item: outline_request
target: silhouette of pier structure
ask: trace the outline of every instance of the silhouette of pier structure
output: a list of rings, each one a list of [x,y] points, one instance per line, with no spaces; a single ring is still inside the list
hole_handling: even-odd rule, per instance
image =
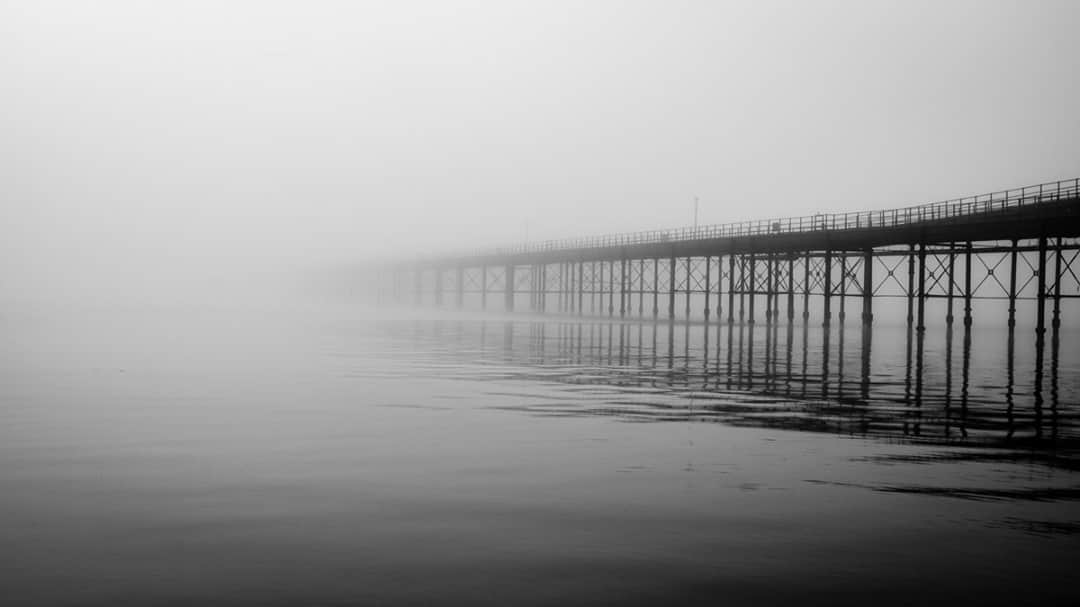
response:
[[[875,300],[889,297],[906,299],[906,322],[920,333],[927,327],[927,300],[945,300],[944,322],[951,327],[958,315],[966,327],[972,325],[976,300],[999,299],[1008,303],[1004,320],[1010,328],[1016,326],[1018,301],[1034,301],[1033,323],[1040,342],[1048,325],[1060,326],[1063,300],[1080,298],[1080,182],[1078,178],[906,208],[808,216],[549,241],[387,264],[380,269],[380,297],[399,303],[448,305],[447,294],[453,294],[455,307],[581,316],[636,317],[748,323],[820,319],[823,326],[845,321],[850,300],[855,299],[863,326],[874,323]]]

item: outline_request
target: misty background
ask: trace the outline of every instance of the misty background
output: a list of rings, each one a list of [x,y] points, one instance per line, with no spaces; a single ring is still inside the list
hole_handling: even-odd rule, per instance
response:
[[[690,225],[696,195],[703,223],[909,205],[1064,178],[1080,173],[1080,71],[1080,4],[1073,2],[183,2],[3,2],[0,15],[0,302],[174,301],[209,294],[227,298],[370,259],[572,236]]]

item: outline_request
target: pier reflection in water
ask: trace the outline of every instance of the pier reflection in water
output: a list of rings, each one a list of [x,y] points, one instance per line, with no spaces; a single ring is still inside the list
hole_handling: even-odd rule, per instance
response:
[[[406,332],[411,340],[410,356],[435,355],[425,373],[461,374],[463,368],[439,363],[446,357],[475,361],[503,379],[526,379],[577,385],[603,397],[521,405],[520,409],[543,415],[612,415],[640,421],[689,419],[737,425],[872,436],[988,447],[1017,447],[1044,450],[1059,460],[1076,448],[1080,432],[1080,370],[1075,356],[1062,361],[1062,330],[1055,329],[1043,353],[1033,339],[1019,339],[1016,329],[963,329],[920,332],[905,327],[878,327],[872,331],[840,325],[829,328],[774,324],[766,325],[555,321],[547,319],[504,321],[478,320],[406,321],[386,324],[388,333],[398,339]]]

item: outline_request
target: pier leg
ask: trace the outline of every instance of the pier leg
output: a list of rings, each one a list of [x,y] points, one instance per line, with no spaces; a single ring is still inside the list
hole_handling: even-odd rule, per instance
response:
[[[795,310],[794,297],[794,256],[789,254],[788,262],[787,305],[787,318],[789,326],[794,323],[793,322]]]
[[[918,254],[918,303],[917,312],[918,316],[917,320],[916,329],[920,333],[925,331],[925,311],[926,289],[926,250],[925,243],[920,243]]]
[[[487,266],[481,266],[481,309],[486,311],[487,307],[488,281],[487,274]]]
[[[443,302],[443,272],[442,268],[434,268],[434,298],[436,306],[442,306]]]
[[[734,253],[733,253],[728,256],[729,266],[729,278],[728,301],[728,323],[732,324],[734,320],[734,307],[735,285],[735,271],[736,257]]]
[[[914,317],[915,278],[915,245],[911,244],[909,249],[908,260],[908,273],[907,296],[907,323],[909,328],[913,325]]]
[[[951,329],[954,319],[954,302],[955,280],[955,243],[950,243],[948,274],[947,278],[948,280],[947,303],[946,323],[948,328]]]
[[[638,273],[639,277],[639,288],[638,309],[639,317],[643,317],[645,313],[644,306],[644,300],[645,290],[644,286],[645,266],[645,259],[641,258],[639,261],[639,269]]]
[[[841,328],[844,324],[846,316],[846,303],[847,291],[846,289],[848,281],[847,268],[846,260],[847,256],[846,252],[841,252],[840,257],[840,270],[841,268],[840,280],[839,309],[838,318]],[[844,345],[841,339],[840,348]]]
[[[605,273],[604,269],[605,265],[603,261],[599,261],[599,281],[597,286],[599,293],[599,314],[603,316],[604,306],[605,278]]]
[[[577,264],[577,312],[578,316],[583,316],[584,312],[584,283],[583,279],[584,273],[583,271],[584,261],[579,261]]]
[[[963,321],[965,327],[971,327],[972,323],[972,276],[971,272],[972,266],[971,262],[972,250],[972,243],[968,241],[965,248],[965,277],[964,300],[964,317]]]
[[[747,275],[749,282],[749,316],[747,320],[749,325],[753,325],[755,321],[756,279],[756,260],[755,255],[752,251],[749,256],[749,265]]]
[[[614,317],[615,277],[614,261],[613,260],[609,262],[609,302],[608,313],[609,317]]]
[[[710,319],[710,311],[709,304],[711,292],[710,287],[711,279],[710,275],[711,261],[711,256],[706,256],[705,259],[704,306],[704,310],[703,310],[705,322],[708,323]]]
[[[626,314],[627,286],[627,261],[625,257],[620,260],[620,317],[624,318]]]
[[[718,255],[717,258],[717,279],[716,306],[715,311],[718,324],[722,318],[723,278],[723,257]]]
[[[685,266],[686,268],[686,287],[685,294],[686,298],[685,303],[685,317],[688,321],[690,318],[691,304],[692,276],[691,257],[687,257]]]
[[[670,258],[670,272],[669,281],[670,285],[669,292],[669,318],[674,320],[675,314],[676,284],[676,259],[674,256]]]
[[[766,321],[767,327],[771,325],[773,317],[773,302],[774,280],[774,254],[770,253],[767,258],[766,265],[767,276],[766,283]],[[768,339],[769,335],[767,330],[767,346],[768,348]]]
[[[1038,270],[1037,283],[1038,289],[1037,293],[1036,324],[1036,340],[1038,351],[1041,353],[1044,344],[1045,330],[1045,310],[1046,288],[1046,264],[1047,240],[1045,236],[1040,236],[1038,243]]]
[[[872,325],[873,321],[873,315],[872,306],[874,286],[873,269],[874,259],[872,249],[865,249],[863,256],[863,266],[862,305],[862,319],[863,325],[868,326]]]
[[[1062,265],[1062,259],[1063,255],[1062,246],[1062,238],[1058,236],[1056,246],[1053,300],[1053,313],[1051,325],[1054,330],[1055,339],[1056,341],[1057,330],[1061,325],[1060,315],[1061,299]]]
[[[653,269],[654,269],[653,292],[653,317],[655,320],[658,316],[659,310],[658,304],[659,288],[659,275],[658,271],[659,263],[659,258],[654,258]]]
[[[804,258],[804,275],[803,298],[803,318],[804,326],[808,323],[809,315],[809,306],[811,278],[811,260],[810,253],[808,250]]]
[[[1011,330],[1015,325],[1016,300],[1017,265],[1018,251],[1018,241],[1014,238],[1011,242],[1010,261],[1010,272],[1008,298],[1008,318],[1007,325]]]
[[[464,304],[464,294],[465,290],[464,277],[464,267],[459,265],[456,269],[456,305],[458,309],[463,308]]]
[[[832,255],[832,250],[826,250],[824,260],[824,276],[823,285],[824,299],[823,322],[823,327],[829,327],[831,323],[831,307],[832,285],[831,277]]]
[[[505,279],[504,294],[504,300],[505,310],[511,313],[514,309],[515,265],[506,265],[504,272]]]

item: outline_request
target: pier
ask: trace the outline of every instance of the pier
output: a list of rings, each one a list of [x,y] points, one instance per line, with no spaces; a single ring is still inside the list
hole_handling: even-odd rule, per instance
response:
[[[548,241],[393,263],[380,268],[380,297],[394,302],[563,315],[621,318],[629,317],[735,323],[817,322],[827,327],[854,312],[865,327],[874,323],[875,300],[900,297],[906,304],[906,323],[920,333],[929,323],[927,300],[945,300],[943,323],[971,326],[979,300],[1000,300],[1008,304],[1000,321],[1011,328],[1017,324],[1018,302],[1033,301],[1032,323],[1038,339],[1061,324],[1063,301],[1080,298],[1080,177],[942,202],[893,209],[807,216]]]

